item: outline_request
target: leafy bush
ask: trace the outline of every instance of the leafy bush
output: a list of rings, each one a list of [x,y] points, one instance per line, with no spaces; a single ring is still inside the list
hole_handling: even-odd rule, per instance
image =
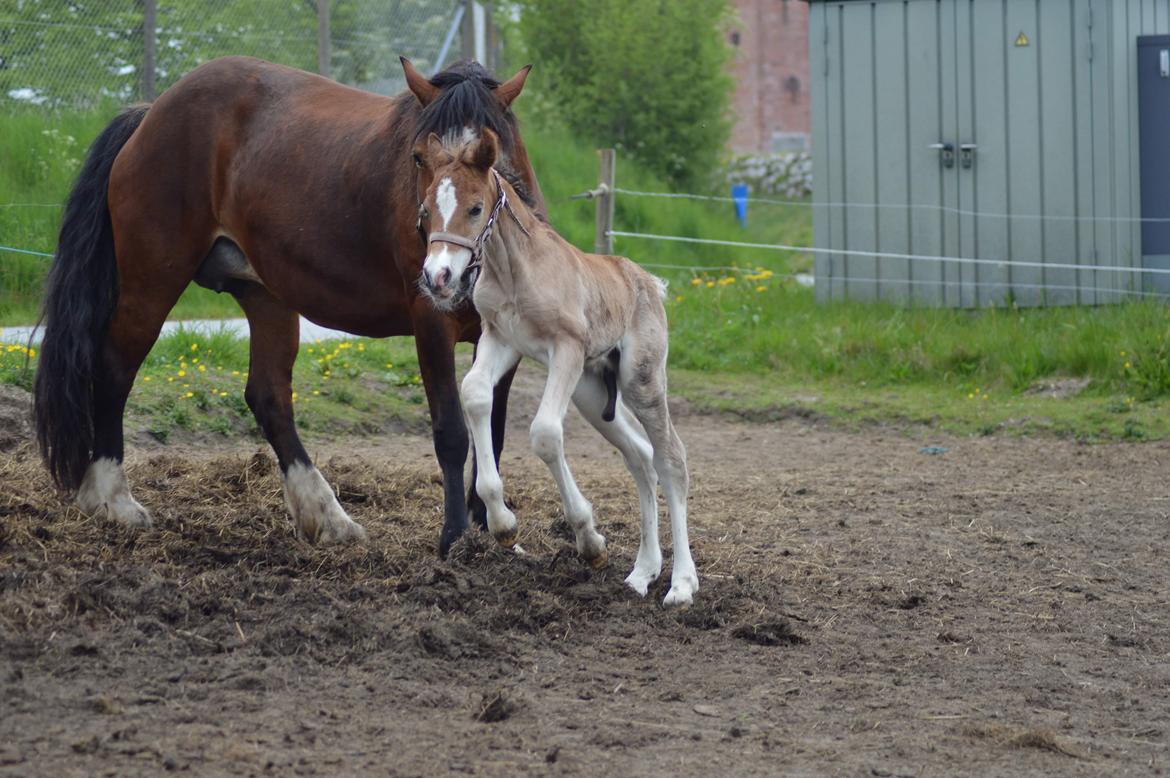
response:
[[[578,136],[595,144],[616,147],[622,156],[633,156],[678,187],[691,187],[708,183],[729,133],[729,93],[732,82],[725,69],[730,55],[721,30],[728,13],[727,0],[520,0],[519,32],[524,53],[538,66],[534,73],[537,88]]]

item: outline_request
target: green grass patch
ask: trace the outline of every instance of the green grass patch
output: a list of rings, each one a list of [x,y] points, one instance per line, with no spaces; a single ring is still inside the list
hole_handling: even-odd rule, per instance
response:
[[[787,276],[811,269],[809,255],[630,240],[619,241],[617,251],[646,264],[694,266],[699,270],[653,268],[670,281],[671,363],[676,388],[704,408],[756,414],[813,412],[844,421],[886,421],[939,425],[959,431],[1039,430],[1094,439],[1164,437],[1163,406],[1170,398],[1170,308],[1154,302],[1135,302],[1100,308],[1003,309],[903,309],[881,304],[815,304],[812,291],[795,285]],[[355,340],[305,346],[295,369],[298,417],[307,429],[380,429],[387,424],[420,423],[424,401],[411,340]],[[60,211],[85,147],[117,109],[49,118],[39,111],[18,111],[0,119],[0,203],[27,203],[42,207],[0,208],[0,243],[51,252]],[[175,429],[229,433],[255,427],[242,401],[247,346],[227,335],[203,340],[185,333],[161,340],[146,362],[131,407],[150,419],[160,437]],[[768,243],[811,244],[809,210],[800,206],[753,206],[748,229],[740,227],[729,204],[620,196],[614,220],[618,229]],[[595,204],[568,198],[596,183],[597,155],[562,129],[532,125],[523,130],[555,227],[578,246],[592,248]],[[0,324],[33,321],[45,265],[44,259],[0,253]],[[232,298],[192,287],[183,297],[172,318],[209,318],[240,315]],[[665,191],[662,181],[619,158],[618,186],[636,190]],[[21,350],[0,345],[0,381],[30,385]],[[1039,383],[1074,378],[1088,383],[1075,396],[1059,399],[1035,391]]]

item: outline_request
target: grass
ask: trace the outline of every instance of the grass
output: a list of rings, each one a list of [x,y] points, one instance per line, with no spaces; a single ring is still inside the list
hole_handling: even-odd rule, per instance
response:
[[[1044,430],[1091,439],[1160,437],[1170,434],[1163,407],[1170,398],[1170,310],[1157,303],[1135,302],[1101,308],[999,309],[901,309],[881,304],[815,304],[811,290],[794,285],[788,274],[810,269],[811,257],[633,240],[620,241],[617,250],[649,265],[667,264],[699,269],[654,269],[671,281],[668,310],[672,324],[671,367],[675,388],[703,408],[734,411],[758,417],[812,412],[850,422],[865,420],[931,424],[963,432]],[[304,349],[297,364],[298,416],[305,426],[374,429],[386,421],[420,423],[423,400],[410,340],[384,342],[354,340],[328,361],[316,346]],[[177,371],[197,364],[180,348],[186,334],[162,340],[145,366],[132,407],[157,422],[160,437],[169,429],[229,431],[253,428],[239,391],[247,361],[244,346],[228,337],[207,346],[218,358],[179,377]],[[103,114],[56,117],[47,125],[41,112],[16,113],[0,119],[0,135],[11,142],[0,145],[0,203],[54,204],[65,198],[85,142],[101,129],[113,109]],[[618,229],[806,245],[812,241],[807,207],[755,205],[746,231],[738,225],[729,204],[619,196],[615,217]],[[523,131],[556,228],[577,245],[592,247],[594,203],[567,199],[596,182],[596,154],[562,130],[531,126]],[[44,265],[43,259],[0,253],[0,324],[32,321]],[[0,208],[0,244],[51,251],[59,208]],[[240,315],[232,299],[192,287],[177,307],[174,319]],[[622,188],[664,191],[657,178],[619,160],[617,179]],[[1085,388],[1062,400],[1035,389],[1042,382],[1078,378]],[[26,384],[29,376],[13,366],[22,353],[0,349],[0,380]],[[322,365],[345,356],[347,365],[327,376]],[[733,264],[743,271],[725,273],[717,268]]]

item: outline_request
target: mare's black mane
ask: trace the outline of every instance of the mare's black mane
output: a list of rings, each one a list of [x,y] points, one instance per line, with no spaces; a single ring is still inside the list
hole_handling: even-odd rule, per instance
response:
[[[502,83],[477,62],[463,59],[429,79],[429,83],[441,90],[438,96],[420,112],[414,141],[432,132],[442,138],[452,133],[460,134],[466,126],[475,129],[489,128],[498,136],[503,154],[510,157],[514,148],[517,134],[516,119],[510,110],[504,108],[491,92]],[[516,173],[504,165],[501,172],[524,201],[531,206],[535,204],[530,192]]]

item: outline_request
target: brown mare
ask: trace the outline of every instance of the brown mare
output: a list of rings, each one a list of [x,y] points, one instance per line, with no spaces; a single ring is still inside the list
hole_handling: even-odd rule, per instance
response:
[[[408,91],[390,99],[343,86],[315,75],[250,58],[229,57],[198,67],[149,105],[131,108],[114,120],[94,142],[66,207],[43,307],[46,325],[35,389],[36,432],[48,467],[59,486],[76,491],[80,508],[134,526],[150,526],[151,515],[132,497],[123,470],[123,411],[134,377],[174,305],[190,281],[235,297],[246,315],[251,333],[250,369],[244,397],[279,460],[287,504],[299,536],[321,543],[363,538],[366,532],[346,515],[308,455],[294,426],[290,376],[298,348],[298,313],[319,324],[364,336],[414,335],[444,484],[445,519],[439,546],[441,555],[468,526],[468,501],[478,522],[485,522],[483,503],[463,493],[468,437],[455,379],[454,343],[478,339],[480,323],[470,303],[437,310],[416,286],[427,250],[418,231],[419,203],[432,182],[411,153],[418,137],[489,128],[502,138],[501,171],[543,218],[544,202],[509,106],[522,90],[528,68],[501,84],[476,63],[460,63],[428,80],[403,59]],[[497,390],[492,441],[498,459],[511,373]]]

